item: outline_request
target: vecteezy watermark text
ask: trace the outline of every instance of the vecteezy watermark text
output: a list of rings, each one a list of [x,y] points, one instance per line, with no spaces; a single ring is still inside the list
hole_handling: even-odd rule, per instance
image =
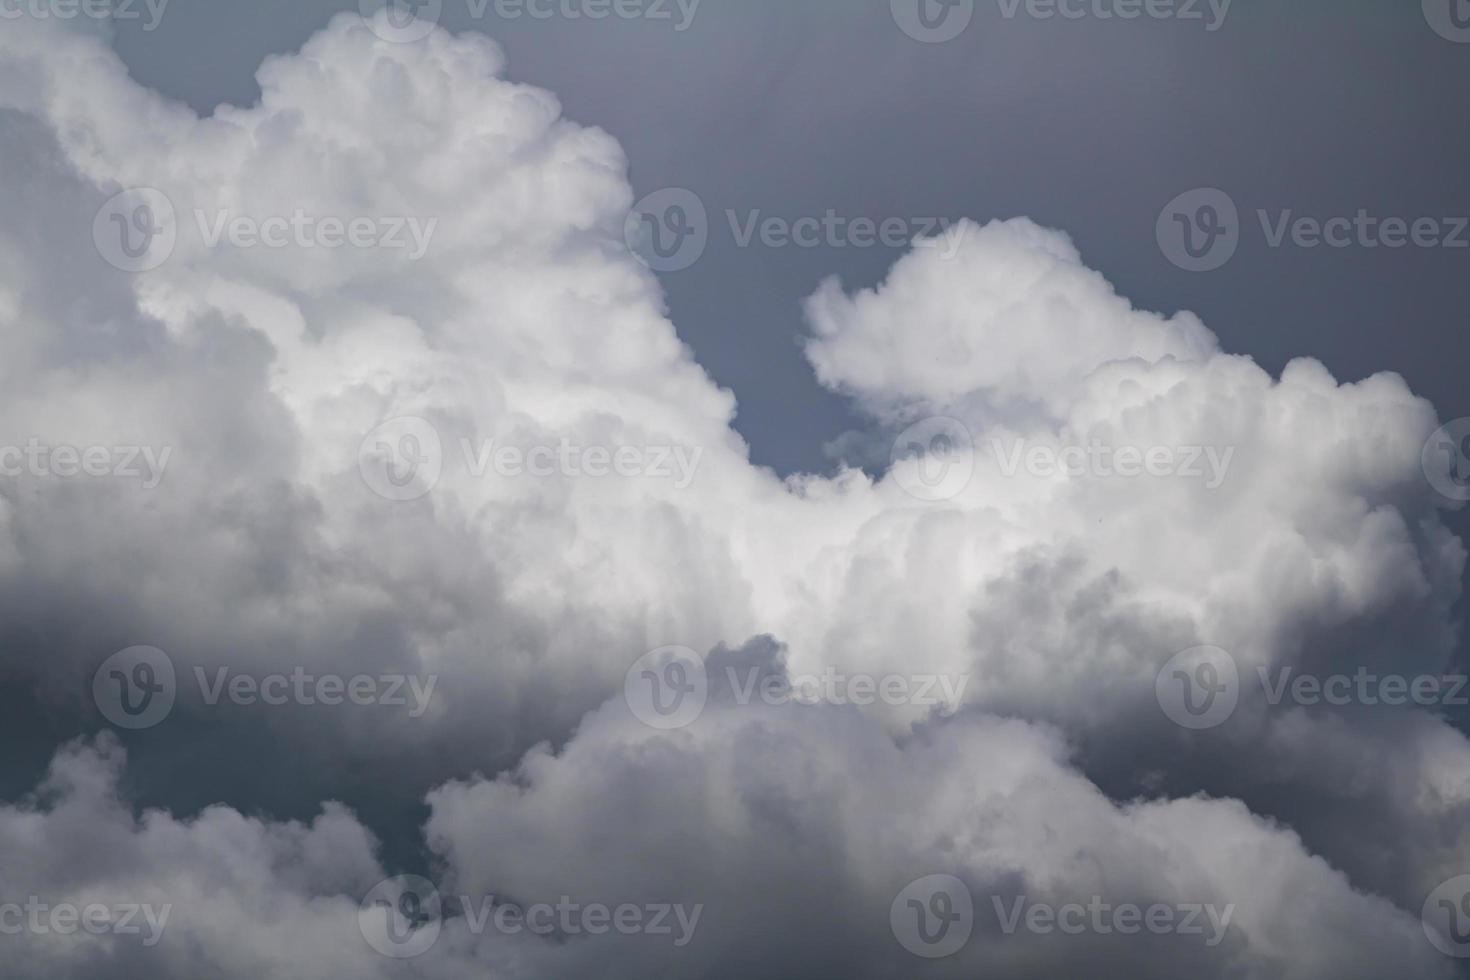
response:
[[[478,21],[491,17],[508,22],[523,20],[546,21],[556,19],[575,21],[601,21],[610,19],[672,25],[675,33],[682,33],[692,26],[702,0],[463,0],[468,18]],[[393,43],[413,43],[428,36],[443,17],[445,0],[359,0],[359,12],[366,26],[381,39]]]
[[[364,897],[359,909],[359,929],[367,943],[382,956],[406,960],[426,953],[438,939],[446,917],[456,914],[471,935],[479,936],[491,931],[504,935],[530,934],[541,938],[614,935],[642,935],[666,937],[675,948],[683,948],[692,942],[704,909],[704,904],[580,902],[565,894],[555,901],[526,904],[493,896],[461,895],[446,901],[433,883],[419,876],[406,875],[383,880]]]
[[[889,217],[849,216],[830,208],[823,214],[792,217],[768,215],[758,208],[742,212],[727,208],[723,215],[736,248],[801,249],[830,248],[836,249],[901,248],[936,249],[944,259],[953,259],[958,253],[971,224],[938,217]],[[633,255],[656,272],[676,272],[692,267],[703,255],[711,238],[709,213],[701,197],[686,188],[666,188],[644,196],[631,210],[625,222],[624,241]]]
[[[418,261],[428,252],[439,218],[407,215],[359,215],[317,214],[298,207],[289,214],[246,213],[233,210],[195,208],[192,213],[198,247],[213,250],[226,246],[239,250],[259,249],[337,250],[346,248],[401,253],[409,261]],[[159,268],[175,253],[180,233],[180,224],[172,200],[160,190],[145,187],[122,190],[103,203],[95,214],[92,231],[95,248],[107,263],[124,272],[141,273]]]
[[[464,475],[479,480],[493,475],[503,479],[614,478],[670,481],[676,490],[685,490],[693,484],[703,456],[703,448],[678,445],[585,445],[563,436],[557,442],[526,445],[464,438],[457,441]],[[385,422],[366,435],[359,446],[359,472],[370,490],[385,499],[402,503],[427,496],[442,479],[447,457],[438,429],[424,418],[404,417]]]
[[[1311,674],[1289,665],[1277,667],[1257,665],[1254,672],[1264,704],[1274,708],[1288,703],[1300,707],[1412,707],[1432,709],[1470,707],[1470,676],[1449,673],[1411,675],[1376,671],[1361,665],[1352,673]],[[1234,656],[1218,646],[1200,646],[1175,654],[1157,674],[1155,684],[1157,701],[1167,717],[1182,727],[1199,731],[1219,727],[1233,716],[1243,695],[1244,682]]]
[[[224,666],[208,669],[195,665],[192,673],[203,705],[217,707],[222,701],[238,706],[375,706],[408,708],[409,717],[416,719],[427,713],[437,682],[437,674],[415,675],[392,673],[344,675],[326,672],[313,672],[299,665],[286,672],[246,673]],[[177,675],[171,657],[156,647],[137,645],[111,655],[93,673],[92,697],[100,712],[115,726],[132,730],[145,729],[161,723],[170,714],[178,695]]]
[[[124,446],[97,446],[47,445],[32,437],[23,445],[0,446],[0,476],[71,479],[80,477],[142,480],[143,489],[155,489],[162,481],[172,453],[172,447]]]
[[[714,678],[723,681],[736,705],[745,707],[757,702],[774,707],[789,705],[913,706],[952,711],[962,703],[969,675],[843,673],[829,666],[819,674],[727,666]],[[660,731],[687,727],[700,717],[708,701],[712,681],[706,663],[690,647],[672,646],[657,649],[639,658],[625,674],[624,697],[630,709],[640,721]]]
[[[750,668],[742,672],[733,667],[725,667],[725,679],[733,691],[736,705],[746,706],[757,700],[764,704],[778,706],[793,703],[812,705],[819,704],[869,706],[880,703],[889,706],[953,707],[960,703],[969,681],[969,675],[952,676],[935,674],[898,675],[844,674],[829,666],[819,674],[764,673],[758,668]]]
[[[1408,247],[1458,249],[1470,248],[1470,217],[1426,215],[1411,217],[1378,215],[1363,207],[1351,215],[1309,216],[1287,209],[1257,209],[1254,214],[1264,242],[1268,248],[1394,250]],[[1163,208],[1156,224],[1156,237],[1161,251],[1170,262],[1185,271],[1204,272],[1219,269],[1232,259],[1251,223],[1243,223],[1235,201],[1227,193],[1216,188],[1200,188],[1180,194]]]
[[[158,27],[170,0],[0,0],[0,20],[16,20],[27,17],[39,20],[70,20],[81,17],[93,20],[135,21],[142,18],[146,9],[148,19],[141,29],[150,33]]]
[[[991,898],[1002,933],[1011,935],[1021,928],[1038,935],[1062,934],[1135,935],[1140,934],[1202,936],[1207,947],[1217,947],[1225,937],[1236,906],[1228,904],[1222,908],[1206,903],[1155,903],[1145,906],[1132,903],[1112,903],[1099,896],[1092,896],[1086,903],[1074,902],[1055,905],[1031,901],[1022,894],[1007,905],[998,895]]]
[[[211,213],[195,208],[194,215],[200,239],[206,248],[215,249],[223,242],[237,249],[262,248],[338,249],[343,248],[405,250],[408,261],[416,261],[426,254],[438,223],[438,218],[421,219],[415,216],[357,216],[348,218],[332,215],[314,215],[298,207],[289,215],[256,216],[220,210]]]
[[[90,903],[80,906],[66,902],[49,904],[32,894],[22,903],[12,902],[0,903],[0,935],[74,935],[80,931],[92,935],[142,935],[142,946],[153,947],[160,941],[171,912],[172,904],[156,906],[145,903]]]
[[[1046,479],[1060,476],[1134,479],[1144,477],[1192,479],[1202,481],[1206,489],[1214,490],[1223,485],[1236,451],[1236,447],[1192,446],[1111,446],[1094,439],[1086,445],[1028,445],[1025,440],[1015,439],[1008,447],[1002,439],[994,438],[991,442],[1003,476],[1013,478],[1023,471],[1030,476]]]
[[[1205,30],[1212,33],[1223,27],[1234,0],[996,0],[1003,18],[1010,21],[1022,14],[1033,20],[1129,20],[1148,19],[1203,23]]]
[[[1114,902],[1098,894],[1086,900],[1054,904],[1034,901],[1024,894],[1008,899],[991,895],[991,903],[1000,932],[1008,937],[1022,931],[1038,935],[1166,935],[1199,936],[1210,949],[1224,941],[1236,906],[1186,902],[1139,904],[1131,902]],[[890,927],[899,944],[914,955],[931,959],[950,957],[965,947],[974,931],[977,916],[973,895],[963,880],[948,874],[933,874],[915,880],[901,890],[890,906]]]
[[[1189,23],[1203,23],[1206,31],[1212,33],[1223,27],[1234,0],[993,0],[1003,20],[1012,21],[1022,16],[1037,21],[1064,20],[1172,20]],[[972,23],[977,7],[977,0],[890,0],[891,13],[896,24],[909,37],[924,43],[944,43],[959,37]]]

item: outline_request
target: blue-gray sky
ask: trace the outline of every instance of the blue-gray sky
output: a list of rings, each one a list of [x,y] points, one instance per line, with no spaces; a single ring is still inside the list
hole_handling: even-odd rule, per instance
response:
[[[819,389],[798,349],[802,301],[827,274],[854,286],[875,283],[899,253],[892,249],[736,247],[724,212],[784,216],[1001,218],[1023,215],[1070,233],[1088,262],[1142,309],[1196,311],[1231,350],[1250,354],[1273,371],[1302,354],[1318,357],[1344,381],[1395,369],[1450,419],[1470,414],[1464,366],[1470,357],[1470,248],[1271,248],[1255,213],[1416,218],[1470,215],[1470,132],[1464,125],[1464,93],[1470,89],[1470,48],[1434,34],[1417,4],[1330,0],[1237,0],[1214,32],[1204,3],[1204,20],[1035,20],[982,0],[966,32],[944,44],[920,44],[898,31],[887,4],[873,0],[703,0],[685,31],[673,20],[543,20],[470,17],[468,0],[445,0],[441,24],[452,29],[482,29],[505,47],[512,77],[555,91],[570,118],[606,129],[625,146],[637,193],[682,185],[704,198],[715,226],[710,249],[693,268],[663,277],[674,321],[701,361],[740,401],[739,427],[757,460],[783,472],[824,467],[823,446],[850,425],[841,400]],[[266,55],[293,51],[335,11],[356,6],[312,0],[174,0],[151,33],[139,22],[122,24],[116,45],[137,80],[207,113],[218,103],[250,104],[258,95],[253,73]],[[1221,270],[1199,275],[1171,266],[1154,242],[1157,214],[1176,193],[1217,186],[1237,201],[1247,232],[1237,255]]]

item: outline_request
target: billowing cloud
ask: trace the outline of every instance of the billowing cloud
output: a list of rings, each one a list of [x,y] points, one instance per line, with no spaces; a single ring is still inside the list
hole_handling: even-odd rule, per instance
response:
[[[1421,458],[1436,412],[1392,374],[1344,385],[1306,358],[1275,377],[1220,346],[1196,316],[1140,312],[1088,267],[1066,236],[1023,219],[955,228],[957,251],[916,246],[877,288],[851,293],[828,281],[808,301],[808,357],[822,383],[851,396],[873,421],[836,473],[780,479],[754,466],[730,424],[736,408],[680,343],[655,278],[623,244],[632,195],[614,138],[564,119],[551,94],[509,81],[494,43],[440,31],[397,45],[344,14],[295,53],[261,67],[261,102],[200,117],[134,84],[99,39],[52,22],[19,22],[1,37],[0,442],[20,469],[0,476],[1,673],[35,697],[47,744],[129,722],[100,701],[93,675],[118,650],[148,647],[95,682],[122,699],[172,677],[168,715],[129,733],[131,792],[115,737],[61,748],[38,797],[0,813],[8,893],[82,904],[98,893],[176,906],[166,937],[152,946],[26,933],[21,964],[54,975],[393,976],[752,975],[883,976],[923,967],[896,924],[909,883],[945,874],[971,897],[974,937],[929,968],[942,975],[1050,976],[1084,968],[1120,976],[1316,977],[1450,974],[1418,920],[1426,896],[1469,865],[1470,746],[1435,708],[1271,698],[1281,674],[1438,677],[1455,646],[1465,549],[1444,527]],[[504,901],[703,908],[687,945],[654,934],[541,936],[474,929],[475,895]],[[448,899],[442,937],[419,959],[383,957],[360,936],[358,902],[406,859],[421,828],[424,862]],[[1215,944],[1193,936],[1002,929],[1000,908],[1232,908]],[[651,650],[690,650],[671,682],[699,675],[708,704],[687,726],[651,727],[628,709],[628,670]],[[1225,687],[1218,717],[1182,724],[1164,702],[1170,664]],[[1207,675],[1177,653],[1216,650]],[[55,449],[98,460],[93,476]]]

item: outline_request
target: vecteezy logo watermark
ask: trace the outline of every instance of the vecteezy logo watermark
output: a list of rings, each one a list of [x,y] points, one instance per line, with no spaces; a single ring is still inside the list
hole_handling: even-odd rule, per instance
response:
[[[1089,476],[1103,479],[1151,477],[1201,480],[1207,489],[1214,490],[1223,485],[1235,453],[1235,447],[1169,446],[1138,447],[1134,446],[1113,447],[1093,439],[1087,446],[1071,445],[1059,447],[1045,444],[1028,446],[1024,440],[1014,440],[1008,449],[1000,438],[993,438],[991,442],[1003,476],[1013,478],[1024,469],[1029,476],[1046,479],[1062,476],[1076,479]]]
[[[702,713],[708,700],[709,680],[704,661],[696,652],[686,647],[670,646],[654,650],[640,657],[625,674],[624,698],[637,720],[657,730],[670,731],[691,725]]]
[[[397,959],[410,959],[426,953],[436,943],[442,928],[441,903],[439,892],[432,882],[418,876],[406,875],[384,880],[369,891],[360,904],[358,922],[361,934],[373,949],[384,956]]]
[[[1224,939],[1236,907],[1229,903],[1222,909],[1212,904],[1188,903],[1167,904],[1157,903],[1142,907],[1133,903],[1112,904],[1099,896],[1093,896],[1085,905],[1077,902],[1056,906],[1030,901],[1023,895],[1015,898],[1008,909],[1000,896],[993,896],[992,901],[1002,932],[1010,936],[1023,926],[1027,932],[1040,935],[1062,934],[1135,935],[1145,932],[1154,935],[1204,936],[1206,947],[1217,947]]]
[[[358,216],[314,215],[299,207],[289,215],[249,215],[222,209],[211,212],[197,208],[192,213],[201,246],[215,250],[223,244],[238,249],[374,249],[404,252],[408,261],[416,261],[426,255],[439,219],[410,216]],[[99,253],[108,263],[125,272],[138,273],[155,270],[170,258],[178,243],[179,228],[173,203],[160,191],[148,187],[122,191],[104,202],[94,218],[93,239]]]
[[[942,43],[955,39],[967,29],[975,13],[975,0],[890,0],[892,16],[901,30],[912,39],[925,43]]]
[[[1470,217],[1382,217],[1361,208],[1351,217],[1344,215],[1321,218],[1297,215],[1290,209],[1257,209],[1256,216],[1266,245],[1273,250],[1291,246],[1308,250],[1324,247],[1335,249],[1470,248]],[[1160,214],[1156,230],[1161,251],[1173,264],[1187,271],[1203,272],[1218,269],[1233,257],[1243,232],[1235,202],[1225,193],[1213,188],[1188,191],[1169,203]]]
[[[414,958],[430,950],[440,935],[446,904],[455,905],[469,934],[481,937],[488,929],[504,935],[530,934],[541,937],[601,936],[606,934],[668,936],[675,947],[682,948],[691,943],[704,909],[702,903],[689,906],[679,903],[622,903],[612,906],[599,902],[583,903],[562,895],[555,903],[545,902],[525,905],[491,896],[453,896],[447,904],[433,883],[412,875],[388,879],[375,886],[364,898],[359,908],[359,928],[364,938],[379,954],[397,959]]]
[[[1220,268],[1232,258],[1240,242],[1239,214],[1233,200],[1223,191],[1212,188],[1202,188],[1183,193],[1167,204],[1161,212],[1156,223],[1156,239],[1163,253],[1173,264],[1186,271],[1203,272]]]
[[[676,272],[689,268],[697,262],[707,248],[710,231],[708,214],[704,204],[697,194],[685,188],[667,188],[648,194],[636,203],[625,220],[624,239],[629,250],[650,269],[657,272]]]
[[[722,678],[738,706],[745,707],[757,701],[772,708],[788,705],[919,706],[951,712],[961,704],[970,676],[929,674],[899,675],[846,674],[828,666],[820,674],[771,671],[754,666],[743,670],[727,665]],[[625,675],[625,699],[636,718],[656,729],[671,730],[691,725],[702,713],[709,697],[710,679],[705,662],[690,648],[673,646],[658,649],[638,659]]]
[[[1470,43],[1470,0],[1423,0],[1423,9],[1425,18],[1433,30],[1443,38],[1458,43]]]
[[[920,421],[902,432],[895,441],[891,455],[891,472],[897,484],[910,495],[925,502],[941,502],[955,499],[967,489],[973,477],[976,463],[973,435],[963,423],[950,417],[934,417]]]
[[[1213,33],[1223,27],[1234,0],[997,0],[1003,17],[1012,21],[1022,10],[1030,19],[1047,20],[1058,18],[1069,20],[1135,20],[1141,18],[1157,20],[1199,21],[1204,23],[1206,32]]]
[[[287,672],[256,676],[233,671],[228,667],[216,667],[212,672],[196,665],[192,671],[203,703],[213,708],[223,700],[245,707],[261,704],[274,707],[288,705],[337,707],[342,705],[408,707],[411,719],[426,714],[438,680],[437,675],[415,676],[403,674],[357,675],[315,674],[299,666]],[[115,726],[133,731],[152,727],[167,719],[175,704],[178,688],[174,664],[167,654],[155,647],[141,646],[124,649],[106,659],[93,675],[92,694],[99,711]]]
[[[15,20],[25,17],[41,20],[72,20],[79,16],[94,20],[134,21],[142,18],[145,6],[149,18],[142,28],[147,33],[158,27],[169,0],[0,0],[0,20]]]
[[[1433,489],[1449,500],[1459,502],[1470,501],[1470,418],[1461,418],[1447,424],[1435,432],[1425,444],[1422,455],[1422,465],[1425,475]]]
[[[945,259],[956,257],[972,224],[944,218],[932,217],[849,217],[829,208],[822,216],[811,215],[792,218],[765,214],[758,208],[743,213],[727,208],[724,215],[735,247],[743,249],[756,245],[771,249],[857,248],[934,249]],[[671,188],[651,193],[637,203],[625,221],[624,238],[629,250],[648,267],[659,272],[681,271],[695,265],[708,247],[711,231],[707,208],[697,194],[684,188]]]
[[[1225,723],[1234,714],[1240,698],[1240,680],[1236,662],[1228,652],[1216,646],[1198,646],[1175,654],[1156,675],[1155,690],[1157,701],[1166,716],[1177,725],[1190,730],[1212,729]]]
[[[525,446],[461,439],[458,444],[464,473],[472,479],[485,479],[491,474],[504,479],[567,477],[575,479],[633,478],[671,481],[678,491],[692,486],[704,454],[702,447],[609,445],[584,446],[564,437],[557,443]],[[430,493],[442,478],[446,458],[437,429],[423,418],[404,417],[383,424],[366,436],[359,447],[359,470],[370,490],[388,500],[401,502],[419,499]]]
[[[144,187],[120,191],[104,202],[95,215],[92,230],[94,244],[99,254],[107,263],[124,272],[139,273],[155,270],[172,255],[177,240],[178,230],[174,208],[168,197],[156,189]]]
[[[0,476],[72,479],[79,477],[129,479],[140,479],[144,488],[150,490],[157,488],[162,480],[172,453],[172,447],[112,446],[77,447],[69,445],[49,446],[32,437],[24,446],[0,446]]]
[[[893,935],[904,949],[917,956],[930,959],[944,958],[959,952],[968,942],[975,924],[973,898],[969,888],[959,879],[949,874],[934,874],[916,880],[904,888],[890,906],[890,925]]]
[[[420,499],[432,491],[442,476],[444,459],[442,443],[437,429],[425,419],[414,417],[402,417],[387,421],[364,436],[359,448],[359,471],[366,485],[379,496],[391,501],[404,502]]]
[[[702,0],[465,0],[468,17],[477,21],[492,16],[503,21],[560,19],[601,21],[611,18],[628,21],[672,22],[675,33],[682,33],[691,27]],[[428,37],[443,15],[444,0],[359,0],[359,12],[364,22],[380,39],[393,43],[412,43]]]
[[[80,906],[69,903],[48,904],[33,894],[23,903],[10,902],[0,903],[0,934],[13,936],[27,933],[35,935],[73,935],[80,931],[93,935],[143,936],[141,945],[151,948],[160,941],[172,909],[171,903],[155,907],[146,903],[90,903]]]
[[[172,709],[176,694],[176,678],[172,661],[161,649],[148,646],[135,646],[120,651],[107,658],[94,673],[92,685],[93,699],[99,710],[108,721],[119,728],[137,730],[149,728],[163,721]]]
[[[1430,894],[1422,907],[1421,920],[1425,934],[1433,946],[1446,956],[1461,959],[1470,958],[1470,875],[1461,875],[1443,883]]]

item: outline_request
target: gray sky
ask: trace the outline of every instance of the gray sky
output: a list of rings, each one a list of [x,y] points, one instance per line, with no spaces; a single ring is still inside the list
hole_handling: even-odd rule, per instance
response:
[[[1470,305],[1470,248],[1272,248],[1256,212],[1309,216],[1442,217],[1470,215],[1470,133],[1463,124],[1470,49],[1432,32],[1417,4],[1324,0],[1236,0],[1217,31],[1205,20],[1035,20],[982,0],[966,32],[946,44],[921,44],[899,32],[885,2],[824,0],[703,0],[683,33],[673,20],[543,20],[470,17],[468,0],[445,0],[442,24],[454,29],[482,29],[505,46],[512,77],[555,91],[572,119],[605,128],[623,143],[638,193],[688,186],[705,200],[714,226],[710,248],[693,268],[663,277],[674,321],[703,364],[740,399],[739,427],[757,460],[785,472],[824,466],[823,446],[848,426],[843,402],[818,388],[798,349],[802,301],[825,275],[838,274],[850,287],[875,283],[899,253],[889,249],[737,247],[725,211],[766,215],[985,219],[1025,215],[1071,234],[1088,262],[1142,309],[1197,312],[1230,350],[1250,354],[1273,372],[1300,354],[1318,357],[1344,381],[1396,369],[1448,419],[1470,414],[1470,389],[1461,381],[1470,346],[1462,312]],[[124,23],[116,45],[138,80],[208,113],[217,103],[249,104],[257,95],[253,74],[264,55],[292,50],[344,5],[308,0],[173,0],[155,31]],[[1245,232],[1238,254],[1219,271],[1190,274],[1168,263],[1154,241],[1155,220],[1171,197],[1195,187],[1221,187],[1238,204]]]

